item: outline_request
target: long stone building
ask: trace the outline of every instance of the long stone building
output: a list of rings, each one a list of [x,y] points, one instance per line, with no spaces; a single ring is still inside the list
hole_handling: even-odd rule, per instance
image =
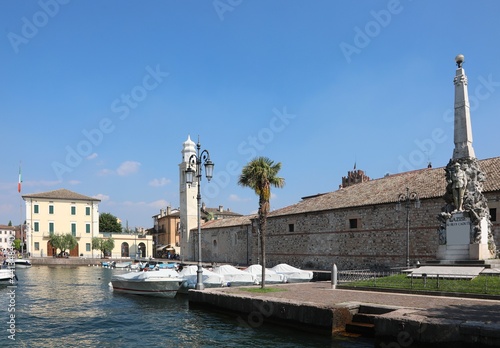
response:
[[[392,175],[351,185],[329,193],[306,197],[296,204],[271,212],[268,219],[266,239],[266,265],[271,267],[282,262],[302,268],[330,270],[334,262],[342,269],[384,268],[405,265],[408,235],[409,239],[409,257],[412,264],[435,259],[439,244],[438,237],[439,222],[437,217],[445,203],[443,197],[446,192],[445,169],[441,167],[424,169]],[[202,226],[202,253],[204,262],[247,264],[258,263],[259,239],[257,229],[256,216],[245,216],[232,219],[210,221]],[[478,161],[486,177],[483,192],[488,200],[494,237],[497,244],[500,239],[500,224],[497,217],[500,206],[500,157]],[[405,204],[397,211],[398,195],[406,193],[406,188],[419,195],[420,209],[411,204],[407,212]],[[409,212],[409,225],[407,218]]]
[[[271,212],[267,221],[266,246],[266,267],[284,262],[300,268],[331,269],[333,263],[344,269],[382,268],[398,266],[409,266],[416,263],[437,259],[439,249],[439,259],[456,260],[455,250],[459,239],[467,257],[476,254],[478,260],[496,256],[500,234],[498,211],[500,207],[500,157],[477,161],[472,145],[472,132],[466,75],[462,65],[464,61],[463,54],[454,58],[457,64],[456,75],[453,81],[455,86],[454,139],[455,146],[452,158],[446,168],[429,168],[392,175],[371,181],[361,170],[349,171],[337,191],[305,197],[299,203]],[[224,262],[247,264],[258,263],[259,238],[254,215],[232,219],[208,222],[202,226],[202,249],[203,261]],[[443,230],[448,237],[449,216],[461,214],[469,222],[474,217],[481,224],[473,225],[468,222],[469,230],[461,228],[450,228],[451,241],[448,246]],[[197,239],[193,230],[189,229],[191,240]],[[458,240],[452,231],[460,234]]]

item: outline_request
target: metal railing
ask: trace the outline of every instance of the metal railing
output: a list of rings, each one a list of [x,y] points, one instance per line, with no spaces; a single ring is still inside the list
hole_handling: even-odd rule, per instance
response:
[[[385,271],[355,270],[338,271],[338,285],[354,288],[372,288],[402,290],[421,291],[430,291],[460,293],[481,294],[500,295],[500,274],[469,274],[415,273],[403,272],[397,269]]]

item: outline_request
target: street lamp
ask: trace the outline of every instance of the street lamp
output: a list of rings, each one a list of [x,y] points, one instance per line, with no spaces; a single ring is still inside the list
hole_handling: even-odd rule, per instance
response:
[[[188,162],[189,166],[185,172],[185,179],[187,184],[191,185],[195,175],[197,182],[197,210],[198,232],[198,256],[197,279],[196,290],[204,290],[204,286],[202,278],[202,274],[203,272],[202,267],[201,244],[201,183],[202,171],[201,164],[203,163],[205,167],[205,175],[208,181],[210,181],[213,175],[213,171],[214,163],[210,160],[210,156],[207,150],[200,151],[201,146],[198,138],[197,149],[197,153],[190,156]],[[194,170],[191,166],[196,166]]]
[[[409,213],[411,208],[411,203],[414,202],[415,208],[420,208],[420,202],[418,194],[415,192],[411,192],[407,186],[406,193],[400,193],[398,196],[398,202],[396,208],[397,212],[401,210],[401,203],[404,202],[406,211],[407,230],[406,243],[406,267],[409,268],[410,266],[410,217]]]

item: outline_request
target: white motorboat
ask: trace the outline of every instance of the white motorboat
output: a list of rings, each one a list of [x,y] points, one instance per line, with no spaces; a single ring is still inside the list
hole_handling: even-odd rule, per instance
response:
[[[287,278],[287,282],[289,283],[310,282],[313,276],[313,272],[299,269],[294,267],[287,264],[280,264],[273,267],[272,270],[279,274],[283,274]]]
[[[189,289],[195,289],[197,282],[197,265],[191,265],[183,267],[179,274],[184,280],[183,284],[179,290],[180,293],[187,293]],[[207,269],[202,268],[202,281],[205,288],[214,288],[226,286],[225,276],[215,273]]]
[[[276,273],[274,270],[266,268],[265,273],[265,280],[266,284],[270,284],[285,283],[286,281],[286,277],[285,275]],[[262,266],[257,264],[256,265],[252,265],[245,269],[244,271],[255,275],[257,279],[258,282],[261,283],[262,277]]]
[[[115,263],[115,268],[129,268],[131,266],[132,262],[130,261],[128,262],[119,262]]]
[[[184,280],[179,275],[176,271],[169,269],[160,269],[160,270],[133,272],[128,272],[123,274],[115,275],[111,278],[111,283],[114,291],[124,293],[152,296],[173,298],[181,286]]]
[[[14,263],[16,268],[28,268],[32,267],[32,264],[29,260],[25,259],[14,259]]]
[[[0,286],[13,285],[13,282],[18,280],[13,269],[0,269]]]
[[[253,274],[241,270],[234,267],[230,265],[222,265],[220,266],[214,267],[213,272],[224,276],[225,281],[226,281],[228,286],[243,286],[254,285],[258,284],[257,277]]]

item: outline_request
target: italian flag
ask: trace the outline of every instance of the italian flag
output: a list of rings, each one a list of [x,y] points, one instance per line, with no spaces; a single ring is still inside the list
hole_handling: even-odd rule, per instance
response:
[[[19,174],[18,187],[18,191],[20,194],[21,190],[22,177],[21,172],[21,167],[19,167]]]

